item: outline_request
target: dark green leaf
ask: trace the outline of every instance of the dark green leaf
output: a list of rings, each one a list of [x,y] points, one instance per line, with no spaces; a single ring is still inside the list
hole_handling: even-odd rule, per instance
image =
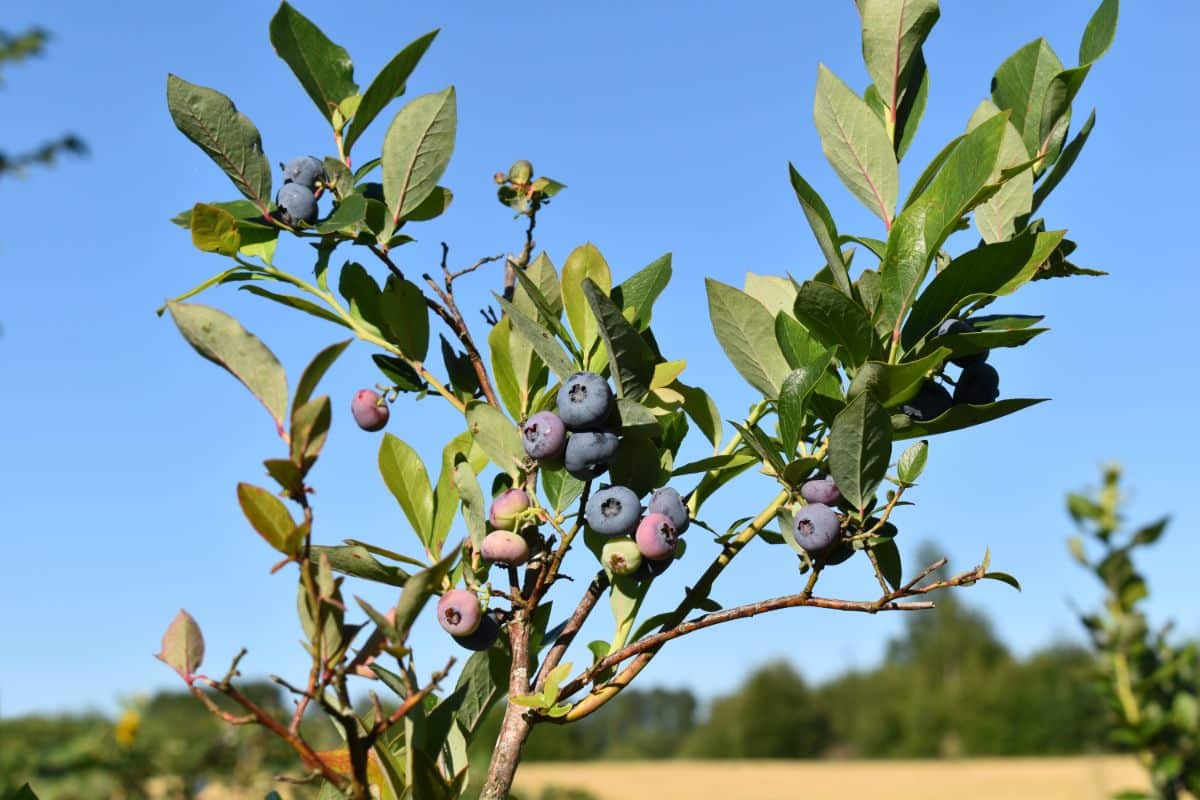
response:
[[[330,41],[318,27],[284,1],[270,22],[270,40],[277,53],[290,67],[307,93],[326,119],[331,119],[333,111],[343,100],[355,94],[358,88],[353,79],[353,65],[346,50]]]
[[[298,383],[293,401],[293,407],[299,407],[308,402],[322,377],[353,340],[349,339],[328,346],[318,353],[304,370]]]
[[[722,432],[722,419],[715,403],[709,394],[700,388],[688,386],[677,380],[669,386],[683,397],[683,408],[686,413],[696,424],[715,448],[720,444]]]
[[[252,392],[267,409],[275,420],[279,430],[283,430],[288,400],[288,390],[284,370],[275,356],[258,338],[244,329],[236,319],[216,309],[200,305],[171,302],[167,304],[175,323],[183,336],[200,355],[227,370]]]
[[[1161,536],[1165,530],[1170,518],[1164,517],[1151,524],[1142,527],[1137,530],[1132,537],[1132,541],[1139,545],[1147,545],[1154,544]]]
[[[757,454],[764,464],[768,466],[777,476],[782,476],[786,466],[775,446],[775,442],[756,426],[748,427],[736,422],[730,421],[730,423],[741,436],[744,443]]]
[[[675,468],[672,472],[672,476],[678,476],[712,471],[716,472],[725,470],[742,468],[759,463],[759,458],[748,452],[741,451],[707,457]]]
[[[1038,153],[1042,144],[1039,135],[1042,109],[1049,83],[1063,70],[1063,65],[1044,38],[1039,38],[1020,48],[1000,65],[992,79],[992,99],[999,108],[1010,110],[1012,124],[1020,131],[1027,150],[1031,156]]]
[[[926,214],[923,205],[919,203],[902,212],[889,232],[887,250],[879,269],[879,298],[874,315],[880,329],[888,332],[891,346],[895,345],[897,332],[926,277],[931,258],[925,235]]]
[[[514,270],[513,274],[517,279],[518,284],[512,302],[513,307],[531,319],[540,319],[569,349],[574,347],[573,341],[560,319],[562,304],[561,292],[553,266],[543,254],[524,270]],[[543,287],[552,293],[548,295],[543,291]]]
[[[618,396],[639,401],[649,393],[654,367],[654,356],[640,334],[623,316],[620,309],[591,278],[584,278],[582,285],[584,295],[599,325],[599,333],[607,349]]]
[[[351,316],[367,325],[372,332],[382,333],[382,324],[380,308],[380,287],[367,270],[356,262],[347,262],[342,268],[339,279],[339,291],[348,303]]]
[[[795,305],[795,313],[800,322],[819,340],[828,347],[837,346],[841,348],[847,361],[856,366],[866,361],[876,347],[876,343],[873,325],[865,310],[852,299],[829,285],[807,280],[799,289]]]
[[[938,0],[864,0],[861,5],[862,48],[867,70],[886,108],[891,114],[891,131],[896,127],[896,112],[900,107],[905,89],[916,62],[920,57],[920,48],[939,16]]]
[[[1119,13],[1119,0],[1103,0],[1089,21],[1085,29],[1080,45],[1078,58],[1080,66],[1093,63],[1106,53],[1113,41]]]
[[[616,403],[617,416],[622,434],[626,435],[635,433],[653,438],[658,436],[661,431],[660,424],[650,410],[636,401],[626,398],[617,398]]]
[[[872,361],[864,364],[856,375],[847,392],[847,398],[853,398],[866,391],[885,408],[892,408],[910,399],[916,395],[927,376],[944,362],[952,351],[948,348],[940,347],[918,360],[897,364],[890,364]]]
[[[399,52],[376,76],[362,95],[362,99],[348,127],[343,148],[348,153],[367,127],[390,102],[404,93],[408,79],[439,31],[435,30],[415,40]]]
[[[829,439],[829,461],[831,475],[845,499],[861,512],[873,497],[886,472],[892,449],[892,432],[889,416],[876,401],[864,393],[850,401],[834,420]]]
[[[929,73],[922,53],[919,49],[911,64],[899,108],[896,125],[897,132],[893,137],[897,160],[902,159],[911,145],[926,107],[929,89]]]
[[[383,186],[391,223],[385,230],[387,239],[399,222],[417,209],[437,189],[437,181],[445,171],[454,147],[457,119],[455,89],[450,87],[440,92],[423,95],[406,104],[392,121],[385,136],[383,147]]]
[[[651,321],[653,305],[670,281],[672,274],[672,255],[668,252],[629,277],[611,290],[611,298],[623,311],[634,310],[632,323],[639,331],[647,329]]]
[[[789,173],[792,186],[828,266],[838,287],[849,296],[853,295],[847,270],[839,245],[839,236],[832,216],[824,202],[812,186],[806,182],[793,165],[789,163]]]
[[[669,472],[662,467],[660,451],[648,437],[641,435],[627,435],[622,438],[616,457],[610,465],[609,473],[614,484],[626,486],[633,490],[638,496],[642,496],[659,487],[665,485],[670,476]]]
[[[199,627],[193,618],[186,611],[180,610],[163,635],[160,652],[155,656],[172,668],[186,681],[190,683],[193,675],[202,663],[204,655],[204,640]]]
[[[426,547],[430,547],[433,531],[433,495],[427,471],[421,459],[414,449],[391,433],[385,433],[380,446],[378,461],[380,471],[386,485],[400,505],[413,530]]]
[[[918,352],[923,353],[928,350],[945,347],[950,349],[953,357],[963,356],[1003,347],[1017,347],[1025,344],[1034,338],[1049,330],[1048,328],[1025,328],[1016,330],[986,330],[969,333],[951,334],[939,337],[932,337]]]
[[[367,200],[361,194],[353,193],[344,197],[338,204],[330,216],[316,225],[315,229],[318,233],[325,234],[341,231],[347,231],[353,234],[357,234],[365,224],[367,213]]]
[[[378,302],[381,323],[388,333],[388,338],[399,347],[406,357],[414,361],[424,361],[428,351],[430,330],[428,309],[422,291],[414,283],[394,276],[389,277]]]
[[[272,172],[263,150],[260,134],[252,122],[239,112],[228,97],[212,89],[192,84],[169,74],[167,85],[167,102],[173,120],[177,128],[202,149],[226,173],[241,192],[265,215],[269,213],[271,204]]]
[[[1031,211],[1036,211],[1045,199],[1062,180],[1073,165],[1086,142],[1094,126],[1096,117],[1094,109],[1083,126],[1072,140],[1064,149],[1048,175],[1040,182],[1034,192]]]
[[[886,539],[871,548],[881,573],[889,585],[895,590],[899,589],[902,581],[902,564],[901,557],[898,547],[893,539]]]
[[[827,159],[844,183],[856,197],[890,226],[894,217],[899,183],[897,163],[890,138],[882,122],[858,95],[823,65],[819,65],[814,113],[814,120],[822,142],[822,149]]]
[[[408,573],[397,567],[380,562],[362,545],[350,545],[328,546],[312,545],[310,549],[310,557],[313,563],[318,563],[321,557],[325,557],[333,570],[337,572],[375,582],[399,587],[404,585],[409,577]]]
[[[985,573],[982,577],[988,579],[999,581],[1007,584],[1018,591],[1021,591],[1021,587],[1017,579],[1013,576],[1004,572],[994,571]]]
[[[389,380],[401,391],[414,392],[423,390],[426,386],[413,368],[401,359],[382,354],[373,354],[372,359],[383,374]]]
[[[323,320],[345,327],[350,328],[346,321],[324,307],[305,298],[300,296],[275,292],[254,284],[247,284],[239,287],[239,291],[245,291],[255,295],[306,313]]]
[[[803,430],[807,398],[824,375],[833,356],[833,351],[824,351],[821,355],[808,364],[792,372],[784,382],[778,400],[778,413],[780,437],[785,457],[789,457],[794,454]]]
[[[557,467],[548,469],[543,467],[540,471],[542,490],[551,508],[555,511],[561,513],[576,499],[580,496],[584,487],[584,483],[567,473],[563,467]]]
[[[494,295],[500,304],[514,331],[528,343],[542,360],[560,379],[564,380],[577,371],[576,365],[549,331],[528,317],[511,303],[499,295]]]
[[[1012,398],[985,405],[955,405],[940,416],[932,420],[924,422],[913,420],[908,424],[895,429],[894,440],[920,438],[970,427],[988,422],[1045,401],[1045,399],[1034,399]]]

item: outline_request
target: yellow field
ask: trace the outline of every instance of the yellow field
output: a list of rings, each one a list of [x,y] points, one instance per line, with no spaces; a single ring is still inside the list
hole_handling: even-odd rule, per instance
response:
[[[687,761],[526,764],[519,769],[515,790],[534,797],[546,785],[586,789],[602,800],[871,800],[882,797],[942,800],[1107,800],[1116,790],[1146,788],[1146,776],[1132,758],[1105,756],[1069,758],[977,759],[956,761],[855,761],[787,762],[774,761],[700,762]]]

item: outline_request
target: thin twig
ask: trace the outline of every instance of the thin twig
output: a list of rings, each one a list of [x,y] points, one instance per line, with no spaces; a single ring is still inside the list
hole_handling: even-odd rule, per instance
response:
[[[609,579],[605,570],[600,570],[588,586],[580,601],[542,663],[534,679],[534,693],[541,691],[550,672],[560,663],[561,659],[602,595],[609,585]]]

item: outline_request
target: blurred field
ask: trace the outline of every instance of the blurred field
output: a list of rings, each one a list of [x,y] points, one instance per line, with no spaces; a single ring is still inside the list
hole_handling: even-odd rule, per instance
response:
[[[929,800],[1015,800],[1102,800],[1117,790],[1147,788],[1145,776],[1133,758],[1114,756],[1091,757],[980,759],[944,761],[832,761],[810,762],[751,761],[700,761],[527,764],[520,768],[514,790],[533,797],[547,786],[585,789],[601,800],[790,800],[867,800],[883,796]]]

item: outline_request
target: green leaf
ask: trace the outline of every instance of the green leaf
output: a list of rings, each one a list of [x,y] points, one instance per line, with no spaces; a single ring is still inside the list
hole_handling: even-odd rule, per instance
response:
[[[924,209],[920,204],[907,209],[899,216],[889,232],[887,250],[879,270],[879,298],[874,316],[881,329],[889,332],[891,341],[894,346],[898,329],[926,277],[931,257],[926,239],[925,226],[926,218]]]
[[[300,407],[308,402],[320,381],[327,371],[353,340],[348,339],[329,346],[320,351],[305,368],[298,383],[293,401],[293,409]]]
[[[347,262],[340,271],[338,290],[347,301],[351,316],[368,327],[371,332],[381,334],[383,324],[381,319],[380,304],[381,289],[373,277],[362,265],[354,262]]]
[[[661,426],[658,420],[650,410],[637,401],[621,397],[616,400],[616,414],[621,433],[625,435],[638,434],[654,438],[661,434]]]
[[[465,689],[463,700],[455,714],[469,740],[482,721],[486,714],[503,692],[493,677],[491,650],[473,653],[466,661],[459,676],[456,691]]]
[[[606,347],[618,396],[635,400],[643,399],[649,392],[654,369],[654,355],[639,333],[623,316],[620,309],[590,277],[582,280],[582,290],[599,326],[599,333]]]
[[[623,312],[633,311],[632,325],[640,331],[644,331],[651,322],[653,305],[670,281],[672,274],[672,255],[668,252],[629,277],[611,291],[611,298]]]
[[[863,0],[860,9],[862,20],[862,49],[867,70],[890,116],[891,130],[896,128],[897,116],[909,78],[922,45],[940,14],[937,0]]]
[[[1138,545],[1147,545],[1154,544],[1161,536],[1164,532],[1169,522],[1170,517],[1164,517],[1154,522],[1140,528],[1133,534],[1131,541]]]
[[[175,323],[183,336],[200,355],[225,369],[246,386],[267,409],[275,421],[279,430],[283,431],[288,401],[287,381],[284,370],[275,356],[258,338],[244,329],[237,320],[221,311],[207,306],[174,302],[169,302],[167,306]]]
[[[290,452],[292,460],[300,467],[303,473],[308,471],[317,458],[326,440],[332,417],[329,396],[321,396],[293,409],[292,416]]]
[[[634,434],[623,437],[616,455],[610,465],[609,472],[612,484],[626,486],[639,496],[643,496],[666,483],[670,475],[669,471],[663,468],[659,450],[647,436]]]
[[[1041,113],[1050,82],[1063,70],[1063,65],[1045,39],[1039,38],[1023,46],[1001,64],[992,79],[992,100],[999,108],[1011,111],[1011,122],[1021,134],[1027,150],[1032,157],[1038,154],[1042,143],[1040,137]]]
[[[294,555],[303,541],[302,536],[298,541],[294,534],[298,527],[282,501],[272,493],[264,489],[245,483],[239,483],[237,487],[238,502],[251,525],[260,536],[274,549],[286,555]]]
[[[160,652],[155,655],[174,670],[190,685],[194,673],[202,663],[204,655],[204,640],[199,627],[193,618],[185,610],[180,610],[163,635]]]
[[[378,301],[381,322],[388,332],[388,338],[399,347],[406,357],[414,361],[424,361],[428,352],[430,332],[429,314],[423,293],[417,286],[408,280],[400,279],[393,275],[389,277]]]
[[[501,470],[515,476],[526,458],[520,434],[514,424],[497,409],[485,403],[475,402],[468,405],[466,412],[468,428],[476,443]]]
[[[932,331],[943,321],[976,299],[1006,295],[1014,291],[1030,279],[1063,239],[1064,231],[1044,233],[1027,232],[1009,241],[983,245],[961,255],[935,276],[913,305],[912,310],[903,326],[901,341],[906,350]]]
[[[918,360],[895,364],[889,364],[881,362],[868,362],[861,367],[847,391],[847,398],[853,398],[866,391],[885,408],[892,408],[910,399],[917,394],[929,373],[942,364],[952,352],[948,347],[940,347]]]
[[[824,66],[820,64],[817,81],[814,120],[821,139],[823,153],[844,183],[856,197],[890,226],[895,214],[899,182],[897,162],[888,134],[881,121],[858,95]]]
[[[542,360],[559,378],[564,380],[577,371],[575,364],[549,331],[528,317],[514,305],[499,295],[494,295],[510,322],[512,330],[523,338],[533,349]]]
[[[1119,14],[1119,0],[1103,0],[1089,21],[1081,40],[1078,57],[1080,65],[1088,65],[1093,63],[1106,53],[1113,41]]]
[[[530,300],[537,310],[557,320],[561,317],[563,306],[562,292],[557,270],[545,252],[540,252],[525,269],[514,271],[520,285],[514,295],[513,302],[530,316],[535,312],[525,301]]]
[[[826,371],[833,357],[833,351],[824,351],[821,355],[808,364],[792,372],[784,382],[778,400],[778,412],[780,437],[786,457],[795,453],[802,432],[808,395],[814,390]]]
[[[204,205],[220,209],[227,212],[240,221],[256,221],[262,219],[263,213],[261,209],[253,203],[247,200],[235,200],[233,201],[222,201],[196,205]],[[171,218],[171,222],[185,229],[191,229],[194,207],[182,212]]]
[[[1094,126],[1096,115],[1094,109],[1083,126],[1072,140],[1064,149],[1048,175],[1039,183],[1034,192],[1031,212],[1037,210],[1045,199],[1062,180],[1076,161]]]
[[[334,110],[342,100],[355,94],[358,88],[353,79],[353,65],[346,50],[330,41],[317,26],[284,1],[269,23],[270,40],[277,53],[289,66],[307,93],[326,119],[331,119]]]
[[[900,553],[894,539],[885,539],[872,547],[871,550],[879,567],[880,572],[893,590],[898,590],[902,581],[902,562]]]
[[[789,173],[792,186],[837,286],[849,296],[853,296],[847,269],[839,245],[839,235],[830,211],[815,189],[803,179],[793,165],[789,162]]]
[[[368,207],[366,198],[362,194],[354,193],[346,196],[339,202],[330,216],[316,224],[315,231],[322,234],[334,233],[340,231],[347,231],[353,235],[361,231],[366,222]]]
[[[673,477],[691,474],[742,468],[759,462],[759,457],[745,451],[731,452],[708,457],[676,467],[672,472]]]
[[[995,194],[975,209],[974,218],[976,226],[985,242],[995,242],[1009,240],[1016,231],[1016,220],[1031,213],[1033,198],[1033,174],[1031,170],[1023,170],[1005,181]],[[1001,181],[1001,170],[1017,167],[1027,162],[1031,156],[1026,149],[1019,131],[1009,122],[1005,126],[996,167],[988,181],[993,183]],[[968,132],[979,126],[982,122],[1002,112],[988,100],[983,100],[968,122]]]
[[[478,552],[486,535],[486,504],[475,471],[465,459],[455,464],[453,468],[452,479],[461,501],[462,516],[467,527],[468,533],[474,549]]]
[[[778,275],[762,275],[747,271],[744,283],[743,291],[761,303],[774,318],[781,313],[791,314],[797,290],[797,286],[791,278]]]
[[[918,50],[910,68],[900,104],[896,126],[898,131],[893,136],[897,160],[902,159],[913,141],[927,104],[929,88],[929,73],[922,53]]]
[[[247,284],[239,287],[239,291],[244,291],[280,304],[309,314],[320,319],[345,327],[350,327],[345,321],[324,307],[297,295],[278,293],[254,284]]]
[[[892,434],[890,418],[880,405],[864,392],[849,402],[834,420],[829,439],[829,462],[831,475],[845,499],[861,512],[873,497],[886,472],[892,449]]]
[[[1018,591],[1022,591],[1018,580],[1013,576],[1008,573],[997,571],[987,572],[982,576],[985,579],[995,580],[1007,584]]]
[[[408,79],[439,31],[435,30],[415,40],[400,51],[376,76],[362,95],[362,99],[348,127],[344,142],[344,150],[348,154],[355,143],[370,124],[391,101],[404,93]]]
[[[422,95],[404,106],[394,118],[385,135],[382,156],[384,194],[390,217],[390,224],[379,239],[385,241],[402,220],[417,209],[437,189],[437,182],[446,169],[455,143],[457,117],[455,87],[449,87],[441,92]]]
[[[563,300],[569,324],[585,358],[585,365],[599,336],[599,324],[591,311],[582,287],[585,278],[589,278],[606,294],[611,291],[612,281],[609,267],[598,249],[590,242],[577,248],[568,257],[562,269],[562,288]]]
[[[374,557],[366,547],[356,544],[331,546],[312,545],[310,549],[310,560],[314,563],[319,563],[322,557],[326,559],[332,570],[344,574],[383,584],[400,587],[406,583],[409,577],[407,572],[393,565],[385,564]]]
[[[920,438],[970,427],[988,422],[1045,401],[1045,399],[1012,398],[985,405],[955,405],[937,418],[924,422],[913,420],[901,427],[895,429],[893,439],[898,440]],[[901,415],[901,419],[909,419]]]
[[[677,380],[668,387],[683,396],[683,408],[685,412],[696,424],[715,448],[719,446],[722,434],[722,418],[718,408],[709,394],[700,388],[688,386]]]
[[[237,253],[241,245],[241,238],[236,218],[229,212],[218,207],[197,202],[192,211],[189,221],[194,246],[205,252],[212,252],[227,256],[232,256]]]
[[[866,361],[877,347],[873,325],[865,310],[853,300],[830,285],[809,280],[800,286],[795,303],[795,315],[811,334],[828,347],[840,346],[846,360],[856,366]]]
[[[174,75],[167,75],[167,101],[169,110],[176,127],[189,139],[196,144],[226,173],[241,192],[265,215],[269,214],[271,203],[272,177],[271,168],[264,153],[259,132],[252,122],[239,112],[228,97],[212,89],[192,84]]]
[[[769,398],[777,397],[783,382],[791,370],[775,337],[775,320],[767,309],[758,301],[742,291],[707,277],[706,282],[710,316],[714,332],[728,358],[745,380]]]
[[[963,356],[1003,347],[1017,347],[1025,344],[1037,336],[1048,331],[1048,328],[1025,328],[1016,330],[984,330],[971,333],[950,334],[939,337],[931,337],[919,351],[923,356],[924,351],[942,347],[949,348],[953,357]]]
[[[913,484],[923,471],[927,461],[928,453],[928,441],[922,440],[909,446],[902,454],[898,463],[898,476],[901,482],[908,484]]]
[[[379,469],[386,485],[400,505],[413,530],[425,546],[432,551],[434,500],[429,478],[422,460],[413,448],[391,433],[386,433],[381,442],[378,459]]]
[[[412,575],[405,584],[396,607],[395,627],[403,633],[407,633],[418,615],[430,597],[441,588],[445,578],[453,567],[460,553],[460,548],[456,546],[451,548],[449,554],[431,566]]]
[[[547,468],[543,467],[540,471],[542,490],[551,508],[556,512],[562,512],[576,499],[580,496],[584,487],[584,483],[570,475],[561,467]]]
[[[442,215],[450,206],[453,200],[453,192],[447,188],[440,186],[435,186],[432,192],[412,211],[403,217],[405,222],[424,221],[434,219]]]

